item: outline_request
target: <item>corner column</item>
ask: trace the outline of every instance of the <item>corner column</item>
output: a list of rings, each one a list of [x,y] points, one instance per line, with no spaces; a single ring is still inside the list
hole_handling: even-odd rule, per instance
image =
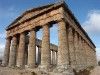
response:
[[[66,24],[63,20],[62,18],[62,20],[58,22],[58,36],[59,40],[58,49],[58,59],[57,66],[59,70],[61,68],[61,69],[68,68],[69,62],[68,50],[68,46],[67,42],[68,42],[67,38],[67,34],[66,29],[67,31],[66,26]],[[60,67],[60,68],[59,68],[59,67]]]
[[[19,67],[23,67],[24,66],[24,62],[25,52],[24,54],[25,50],[25,33],[21,33],[20,36],[19,45],[18,50],[17,61],[17,65],[15,66]]]
[[[30,31],[29,44],[28,57],[28,65],[30,68],[34,68],[35,66],[35,64],[36,60],[35,62],[36,56],[36,33],[35,29],[33,29]]]
[[[17,46],[17,38],[18,37],[14,36],[13,36],[12,41],[11,45],[12,43],[11,47],[9,60],[9,67],[14,67],[16,63],[16,58]]]
[[[10,38],[6,38],[6,42],[4,54],[4,58],[2,64],[3,66],[7,66],[9,62],[9,58],[10,50],[11,42],[11,38],[9,37]]]

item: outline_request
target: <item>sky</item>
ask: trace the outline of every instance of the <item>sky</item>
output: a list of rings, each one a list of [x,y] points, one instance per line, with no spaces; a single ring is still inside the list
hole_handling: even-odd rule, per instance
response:
[[[97,59],[100,60],[100,39],[99,41],[100,35],[100,0],[65,0],[66,4],[68,5],[70,9],[74,14],[77,19],[80,23],[81,25],[86,31],[96,46],[97,55]],[[43,5],[46,5],[52,3],[60,1],[58,0],[0,0],[0,56],[3,56],[4,49],[5,43],[6,32],[5,29],[14,19],[20,15],[25,11],[28,9],[29,9]],[[55,35],[57,31],[52,34],[51,35],[55,37],[58,35]],[[50,30],[53,30],[57,27],[54,27]],[[54,40],[53,43],[55,42]],[[53,39],[55,39],[54,37]]]

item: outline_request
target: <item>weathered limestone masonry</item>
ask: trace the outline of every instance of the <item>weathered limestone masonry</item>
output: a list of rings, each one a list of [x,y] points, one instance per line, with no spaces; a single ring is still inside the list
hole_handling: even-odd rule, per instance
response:
[[[15,36],[13,36],[12,40],[12,44],[10,52],[9,61],[9,66],[15,66],[16,62],[16,57],[17,45],[17,37]]]
[[[7,66],[9,61],[9,56],[10,50],[11,38],[7,38],[6,42],[4,55],[4,59],[2,63],[5,63],[5,66]]]
[[[96,48],[94,44],[91,40],[88,35],[84,30],[76,19],[75,17],[69,9],[66,3],[64,2],[58,2],[60,3],[56,3],[43,6],[36,8],[34,8],[25,12],[10,24],[6,29],[7,33],[5,49],[4,54],[4,59],[2,63],[2,65],[8,68],[10,67],[11,69],[13,66],[13,70],[17,68],[18,69],[20,68],[27,71],[32,72],[32,73],[28,75],[70,75],[74,75],[73,69],[77,71],[85,69],[88,67],[92,66],[96,66],[96,53],[95,48]],[[50,26],[51,28],[53,24],[57,24],[58,28],[58,46],[54,45],[55,44],[50,44]],[[43,35],[42,40],[36,39],[36,32],[42,28],[43,30]],[[38,49],[38,54],[36,54],[36,52]],[[10,70],[9,74],[11,72]]]
[[[30,41],[29,45],[28,56],[28,65],[30,68],[35,67],[35,56],[36,50],[35,52],[36,48],[36,43],[35,45],[36,42],[35,37],[36,39],[36,34],[35,29],[32,29],[30,32],[30,33],[29,43]]]

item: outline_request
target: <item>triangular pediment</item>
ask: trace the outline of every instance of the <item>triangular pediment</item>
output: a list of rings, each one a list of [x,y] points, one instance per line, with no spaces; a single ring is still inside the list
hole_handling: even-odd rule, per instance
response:
[[[31,18],[32,17],[36,16],[37,15],[42,12],[44,12],[48,9],[52,7],[56,7],[62,4],[63,3],[53,3],[55,4],[50,4],[43,6],[35,8],[33,8],[29,10],[26,11],[12,22],[6,29],[8,29],[20,23],[21,23],[26,20]]]

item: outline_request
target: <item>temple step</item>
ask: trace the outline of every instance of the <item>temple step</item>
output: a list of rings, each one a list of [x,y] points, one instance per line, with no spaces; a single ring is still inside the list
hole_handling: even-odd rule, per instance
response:
[[[17,69],[5,68],[0,68],[0,75],[37,75],[35,73],[30,71]]]

